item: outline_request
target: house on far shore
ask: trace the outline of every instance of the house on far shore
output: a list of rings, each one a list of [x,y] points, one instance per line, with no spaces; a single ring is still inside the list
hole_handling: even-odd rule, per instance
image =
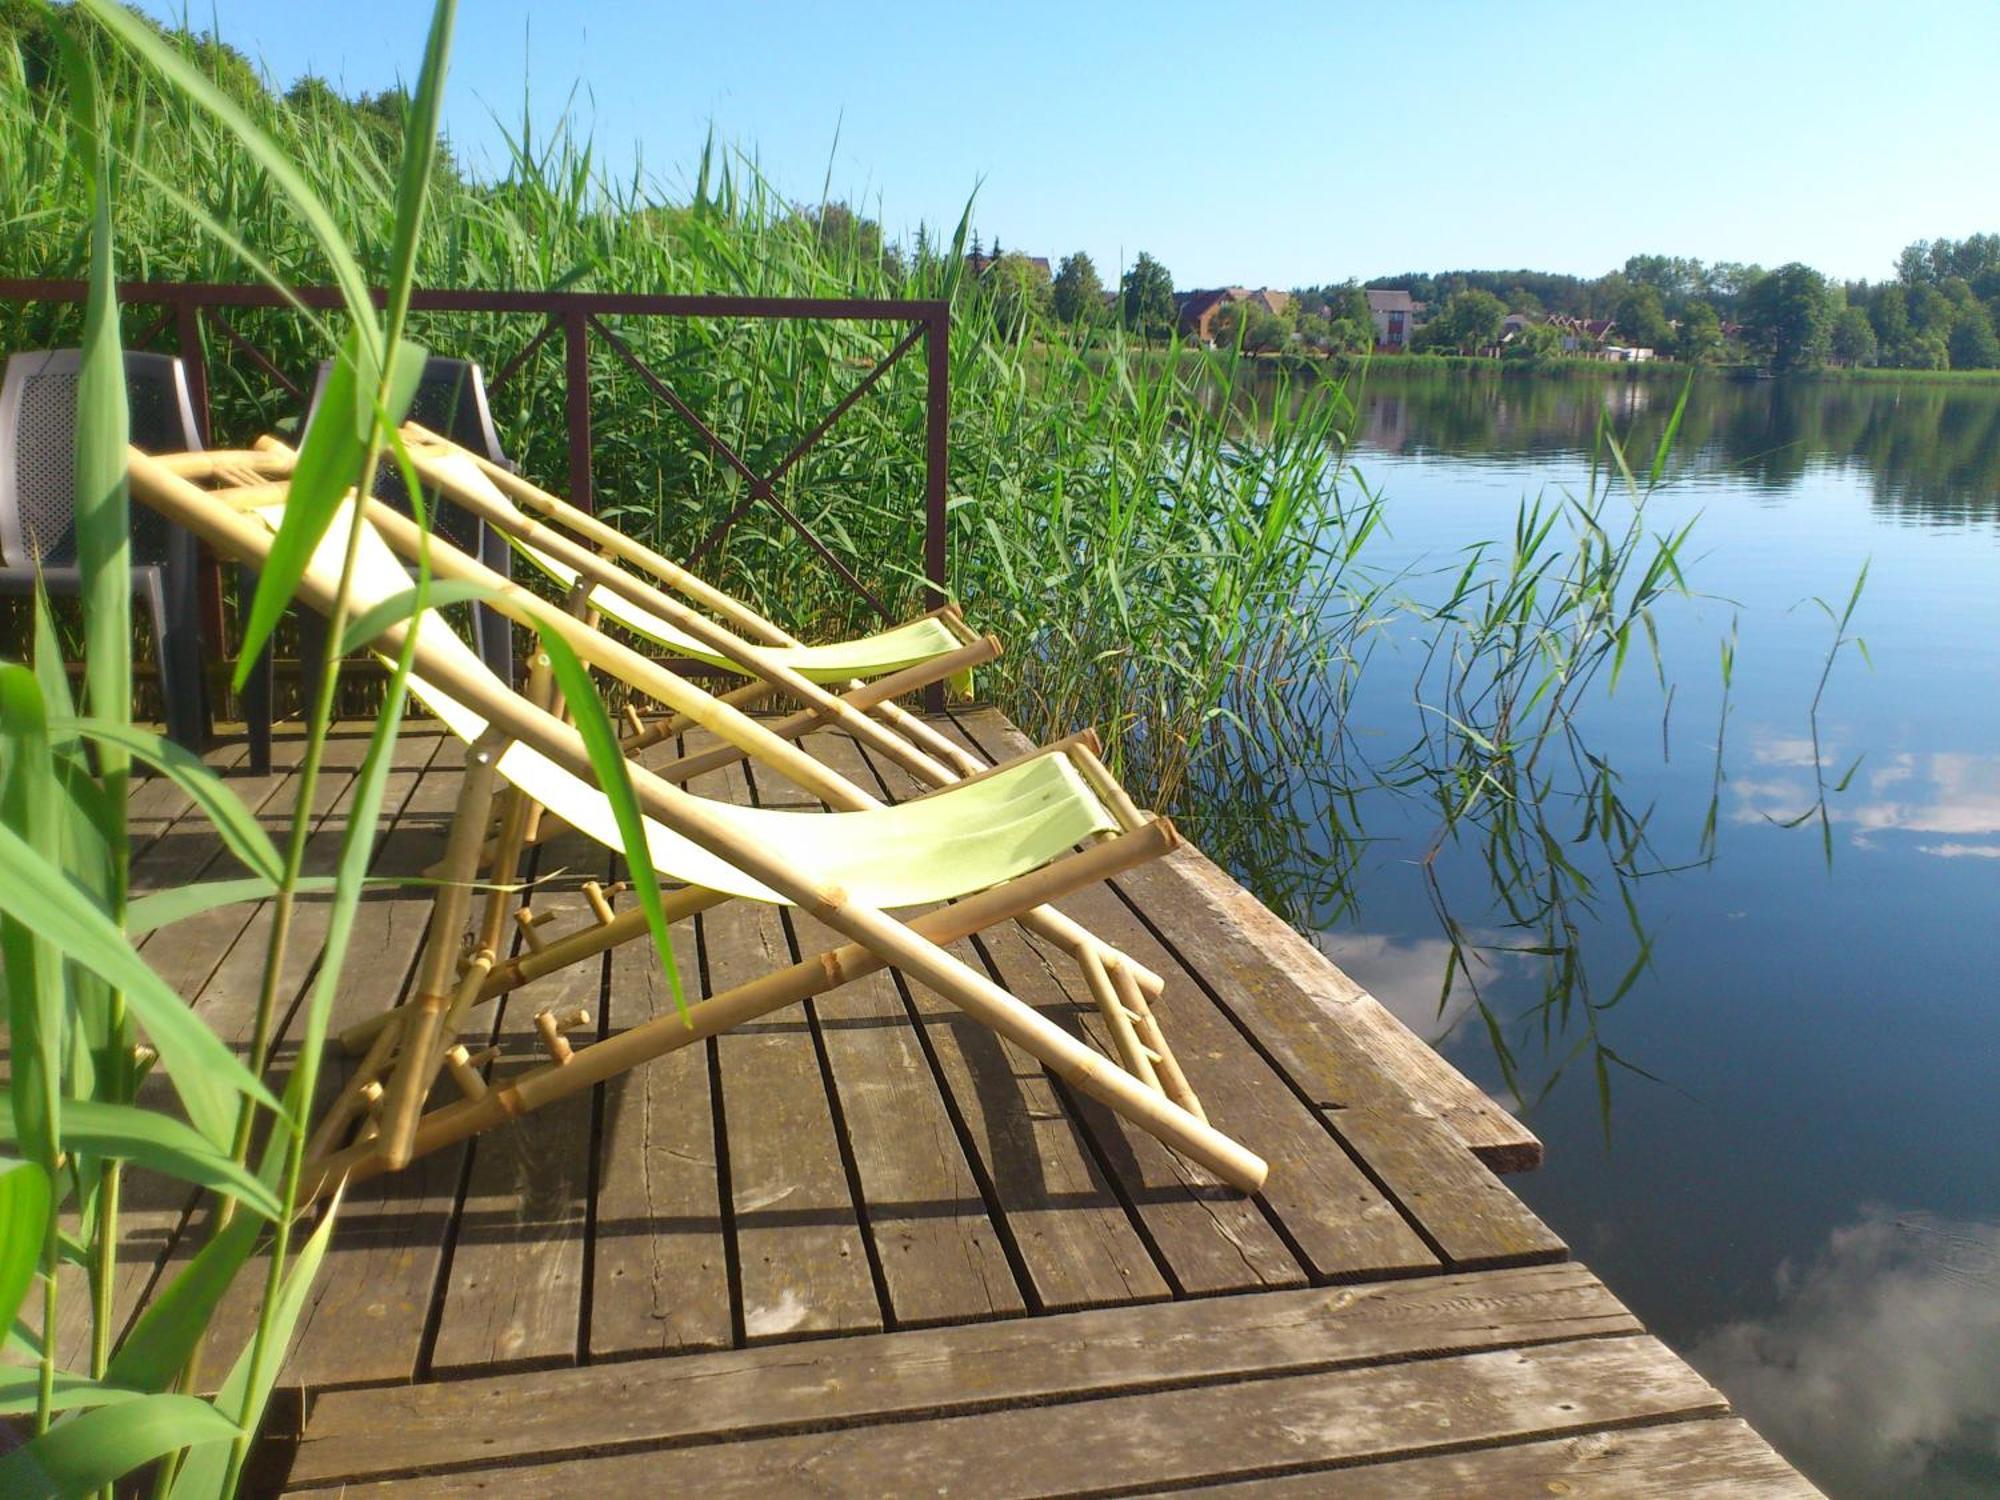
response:
[[[1614,328],[1612,319],[1585,319],[1567,315],[1554,315],[1547,319],[1548,325],[1557,328],[1562,337],[1561,349],[1564,354],[1597,354],[1607,345]]]
[[[1246,302],[1274,315],[1283,316],[1289,309],[1291,298],[1289,293],[1266,287],[1252,290],[1239,286],[1176,293],[1176,318],[1178,331],[1183,339],[1207,344],[1213,342],[1213,319],[1225,306]]]
[[[1405,353],[1423,305],[1414,301],[1406,289],[1370,289],[1365,292],[1375,329],[1374,346],[1377,353]]]

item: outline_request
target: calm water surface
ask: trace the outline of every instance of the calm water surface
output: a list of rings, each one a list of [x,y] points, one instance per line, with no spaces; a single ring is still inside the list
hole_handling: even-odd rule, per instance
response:
[[[1836,1496],[2000,1495],[2000,390],[1714,383],[1697,387],[1666,485],[1647,505],[1661,530],[1698,514],[1688,581],[1698,594],[1660,612],[1668,696],[1635,655],[1614,695],[1596,694],[1580,723],[1589,750],[1615,767],[1626,806],[1644,813],[1657,865],[1697,861],[1711,798],[1718,812],[1713,860],[1622,883],[1589,839],[1571,857],[1592,888],[1577,900],[1571,1011],[1537,1018],[1552,969],[1511,915],[1475,838],[1446,839],[1425,876],[1440,820],[1420,799],[1375,790],[1343,804],[1302,782],[1292,803],[1328,874],[1302,913],[1338,961],[1498,1097],[1507,1097],[1494,1043],[1463,979],[1441,1003],[1447,913],[1470,938],[1473,974],[1514,1055],[1548,1163],[1512,1184],[1654,1329],[1713,1378],[1784,1452]],[[1386,499],[1389,533],[1373,564],[1409,570],[1408,593],[1442,589],[1469,543],[1508,534],[1522,498],[1586,488],[1592,431],[1605,408],[1647,453],[1678,391],[1669,385],[1396,376],[1378,370],[1358,396],[1357,470]],[[1390,754],[1412,736],[1415,631],[1385,627],[1347,718],[1353,744]],[[1850,647],[1834,661],[1813,742],[1810,706],[1834,633],[1812,595],[1841,604],[1865,563],[1870,571],[1855,621],[1873,662]],[[1740,642],[1726,720],[1718,647],[1734,628]],[[1583,827],[1574,807],[1547,809],[1559,835]],[[1649,944],[1651,960],[1616,1003],[1607,1003]],[[1583,985],[1597,1004],[1594,1040],[1581,1020]],[[1608,1117],[1593,1062],[1607,1048]]]

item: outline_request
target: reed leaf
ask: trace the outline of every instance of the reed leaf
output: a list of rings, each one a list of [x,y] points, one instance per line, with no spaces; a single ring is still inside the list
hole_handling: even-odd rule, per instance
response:
[[[106,1485],[148,1462],[191,1444],[225,1442],[237,1435],[237,1427],[205,1400],[181,1394],[154,1394],[98,1408],[67,1419],[0,1460],[0,1492],[15,1500],[67,1500]]]
[[[262,1309],[258,1336],[239,1356],[213,1399],[216,1414],[233,1411],[242,1414],[242,1428],[222,1418],[227,1431],[192,1444],[170,1491],[171,1500],[221,1500],[233,1491],[232,1453],[244,1434],[255,1430],[261,1420],[277,1375],[277,1362],[259,1358],[266,1337],[281,1349],[288,1346],[307,1296],[320,1270],[337,1216],[341,1193],[336,1192],[318,1225],[291,1265],[278,1295]]]
[[[0,825],[0,910],[66,957],[118,989],[152,1041],[195,1127],[211,1141],[227,1142],[234,1124],[237,1096],[275,1109],[276,1100],[140,957],[118,926],[64,875],[62,869],[8,827]],[[38,1080],[23,1088],[24,1058],[34,1056],[23,1037],[40,1046],[37,1016],[15,1016],[15,1098],[44,1087]],[[52,1129],[60,1117],[52,1102],[35,1129]],[[14,954],[9,948],[10,998],[22,987],[15,979]]]
[[[230,1220],[162,1290],[151,1297],[105,1373],[106,1382],[137,1391],[162,1391],[170,1387],[199,1347],[215,1311],[254,1250],[262,1228],[257,1219],[239,1214]]]
[[[134,1106],[82,1099],[65,1100],[62,1138],[67,1148],[100,1156],[134,1161],[194,1185],[239,1197],[267,1219],[277,1218],[282,1211],[278,1200],[251,1174],[189,1126],[172,1117]],[[18,1138],[10,1120],[0,1120],[0,1143],[11,1144]]]
[[[599,786],[612,807],[626,855],[630,882],[646,915],[652,938],[677,1009],[685,1019],[688,1010],[642,817],[625,758],[608,715],[589,672],[563,637],[552,629],[544,629],[540,641],[566,705],[583,740]]]
[[[246,867],[274,884],[281,876],[281,857],[255,816],[214,772],[191,752],[156,733],[128,725],[91,719],[52,722],[51,733],[81,735],[100,745],[113,746],[169,778],[188,795],[226,845]]]
[[[53,1208],[50,1177],[40,1164],[33,1162],[0,1162],[0,1328],[11,1326],[34,1279]]]

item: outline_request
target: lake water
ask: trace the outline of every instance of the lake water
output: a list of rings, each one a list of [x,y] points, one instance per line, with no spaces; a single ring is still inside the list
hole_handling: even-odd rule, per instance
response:
[[[1667,694],[1636,644],[1614,695],[1594,690],[1576,720],[1581,748],[1611,766],[1624,807],[1647,815],[1645,868],[1688,867],[1624,879],[1560,782],[1537,810],[1574,871],[1551,918],[1523,880],[1494,879],[1487,841],[1468,825],[1441,843],[1437,808],[1409,791],[1334,796],[1295,758],[1290,809],[1319,864],[1291,904],[1340,963],[1498,1097],[1509,1097],[1488,1019],[1499,1026],[1548,1161],[1512,1184],[1651,1327],[1716,1381],[1787,1456],[1836,1496],[2000,1495],[2000,390],[1716,381],[1699,384],[1648,519],[1659,530],[1699,517],[1683,561],[1694,594],[1658,611]],[[1354,468],[1387,507],[1370,566],[1404,572],[1403,593],[1438,598],[1473,541],[1507,536],[1522,499],[1585,491],[1600,412],[1648,456],[1679,389],[1671,384],[1400,375],[1378,368],[1358,393]],[[1345,718],[1351,752],[1379,764],[1413,738],[1420,634],[1406,619],[1383,625]],[[1865,563],[1869,573],[1851,628],[1867,642],[1835,657],[1814,731],[1810,709],[1835,633],[1814,595],[1841,606]],[[1440,1008],[1450,922],[1457,926],[1485,1012],[1461,976]],[[1719,647],[1738,640],[1726,721]],[[1704,858],[1703,825],[1714,803],[1713,859]]]

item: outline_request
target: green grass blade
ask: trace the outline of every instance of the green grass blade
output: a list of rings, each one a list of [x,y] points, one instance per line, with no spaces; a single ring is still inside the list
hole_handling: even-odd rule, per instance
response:
[[[280,883],[274,878],[254,876],[235,879],[196,883],[146,895],[134,900],[127,909],[126,932],[136,936],[230,904],[267,898],[275,894]],[[320,893],[335,890],[337,876],[304,876],[295,881],[294,890],[301,893]],[[419,880],[381,879],[367,881],[368,886],[429,883]]]
[[[52,1210],[50,1179],[42,1167],[34,1162],[0,1163],[0,1328],[11,1326],[32,1283],[45,1240],[48,1218]]]
[[[551,630],[541,633],[541,644],[590,758],[599,786],[611,803],[623,843],[630,881],[646,914],[650,931],[677,1007],[684,1017],[687,1011],[672,942],[640,812],[621,748],[590,674],[565,640]]]
[[[135,727],[93,719],[54,723],[54,732],[76,732],[100,744],[116,747],[171,779],[197,805],[228,848],[251,870],[275,883],[282,874],[282,863],[277,850],[249,808],[194,754],[160,735]]]
[[[59,1411],[110,1405],[142,1398],[147,1393],[102,1383],[87,1376],[66,1372],[56,1372],[48,1410]],[[0,1365],[0,1416],[19,1416],[34,1412],[38,1403],[38,1372]]]
[[[382,374],[356,324],[335,360],[291,478],[284,517],[259,576],[257,590],[244,628],[235,684],[239,692],[292,597],[341,500],[357,482],[375,417],[374,400]],[[390,382],[387,416],[390,429],[400,422],[416,390],[426,355],[420,347],[399,341]]]
[[[42,921],[0,896],[0,956],[5,960],[14,1128],[25,1156],[53,1170],[60,1147],[65,1000],[59,938]],[[40,688],[32,672],[12,663],[0,663],[0,849],[19,851],[21,872],[9,871],[0,855],[0,872],[10,880],[48,881],[70,891],[61,863],[56,815],[58,798]],[[77,904],[88,906],[88,898],[76,892]],[[31,900],[38,892],[20,891]]]
[[[0,1492],[13,1500],[60,1500],[89,1493],[166,1454],[195,1443],[231,1442],[239,1433],[237,1426],[209,1403],[188,1395],[156,1394],[90,1411],[62,1422],[0,1460]]]
[[[289,1345],[306,1297],[320,1270],[338,1213],[340,1199],[337,1193],[288,1273],[275,1305],[264,1310],[272,1348],[282,1350]],[[237,1429],[216,1441],[203,1443],[191,1449],[171,1492],[172,1500],[222,1500],[228,1479],[232,1441]],[[260,1422],[281,1362],[277,1357],[263,1361],[265,1368],[257,1377],[257,1390],[251,1390],[254,1345],[244,1349],[214,1398],[219,1411],[244,1411],[250,1431]]]
[[[106,136],[99,105],[95,62],[65,34],[62,48],[91,197],[90,273],[77,400],[75,467],[75,528],[86,618],[86,697],[96,717],[129,720],[131,703],[130,536],[126,463],[130,428],[116,296]],[[126,763],[114,747],[103,759],[105,778],[120,800]]]
[[[417,589],[400,592],[365,611],[352,619],[343,633],[341,648],[343,652],[351,652],[371,642],[390,626],[419,612],[421,608],[442,608],[457,603],[498,597],[494,591],[483,585],[448,580],[431,582],[420,601]]]
[[[366,277],[349,248],[346,234],[290,155],[265,132],[242,106],[212,82],[147,22],[112,0],[79,0],[79,7],[90,14],[140,58],[165,77],[177,93],[193,101],[222,123],[279,187],[310,230],[341,291],[350,316],[363,331],[363,346],[379,365],[381,345]]]
[[[216,1308],[255,1248],[262,1226],[254,1217],[238,1214],[195,1257],[163,1291],[153,1296],[107,1368],[106,1381],[138,1391],[163,1391],[171,1385],[198,1348]]]
[[[413,282],[426,198],[437,155],[437,138],[456,7],[450,0],[435,5],[418,82],[404,125],[404,150],[397,188],[394,237],[389,264],[390,305],[387,326],[392,335],[400,331]],[[401,414],[388,424],[393,431]]]
[[[185,1124],[171,1116],[138,1107],[90,1100],[66,1099],[62,1136],[65,1148],[128,1160],[168,1174],[180,1180],[236,1196],[268,1219],[281,1213],[279,1202],[254,1175]],[[15,1133],[8,1121],[0,1120],[0,1143],[11,1143]]]
[[[54,864],[8,827],[0,826],[0,911],[35,932],[70,959],[124,992],[127,1005],[146,1031],[198,1131],[213,1141],[228,1142],[234,1127],[236,1094],[276,1109],[271,1094],[143,961],[122,930]],[[17,1087],[21,1079],[22,1057],[17,1049],[14,1065]],[[34,1033],[15,1031],[16,1049],[22,1036]]]

